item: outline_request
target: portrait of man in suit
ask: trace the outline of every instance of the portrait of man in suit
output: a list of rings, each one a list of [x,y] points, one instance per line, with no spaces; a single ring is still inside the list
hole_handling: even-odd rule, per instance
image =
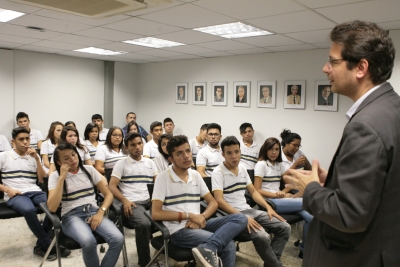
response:
[[[295,104],[300,105],[301,103],[301,96],[299,95],[299,91],[301,91],[301,85],[289,85],[288,87],[287,104]]]
[[[214,89],[214,102],[224,102],[223,87],[224,86],[215,86]]]
[[[303,266],[322,266],[326,267],[349,266],[372,266],[377,267],[398,266],[400,262],[399,244],[400,230],[397,223],[400,217],[399,205],[400,201],[400,163],[400,98],[388,81],[392,74],[395,56],[395,48],[389,33],[374,23],[359,21],[352,21],[336,25],[330,34],[331,44],[328,60],[322,69],[330,82],[332,91],[350,98],[354,102],[346,113],[347,123],[344,128],[343,134],[328,170],[321,167],[318,160],[313,160],[311,173],[289,169],[283,177],[289,188],[299,190],[298,195],[303,197],[303,208],[314,217],[308,229],[306,249],[304,251]]]
[[[328,106],[332,106],[333,104],[333,93],[331,93],[331,87],[327,85],[320,85],[322,86],[318,86],[318,105]]]
[[[204,101],[203,90],[203,86],[196,86],[195,89],[195,101]]]
[[[236,103],[247,103],[246,92],[247,86],[237,86],[236,92],[237,91]]]
[[[178,88],[177,95],[177,100],[185,100],[185,88],[183,86],[179,86]]]
[[[269,86],[261,86],[260,89],[260,96],[259,103],[262,104],[272,104],[272,100],[271,89]]]

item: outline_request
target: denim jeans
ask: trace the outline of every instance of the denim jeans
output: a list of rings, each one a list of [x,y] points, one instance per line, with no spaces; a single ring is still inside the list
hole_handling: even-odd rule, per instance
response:
[[[96,250],[97,244],[89,224],[85,223],[85,219],[97,213],[98,208],[88,205],[84,205],[73,209],[63,216],[62,221],[62,229],[65,234],[81,245],[83,259],[86,266],[96,267],[100,266],[105,267],[114,267],[118,260],[124,241],[124,237],[115,225],[107,218],[103,218],[101,223],[94,232],[103,238],[108,243],[109,247],[100,265],[99,262],[99,258]]]
[[[241,211],[243,214],[252,218],[261,225],[263,229],[256,232],[252,231],[249,233],[247,227],[240,235],[243,237],[251,239],[255,247],[257,252],[261,258],[264,262],[264,266],[279,267],[283,266],[280,259],[284,248],[290,236],[291,228],[289,224],[281,221],[276,218],[270,219],[267,212],[259,210],[253,209],[249,209]],[[271,242],[270,235],[267,233],[272,233],[274,237]]]
[[[275,204],[277,208],[276,212],[279,214],[296,214],[300,215],[303,219],[304,221],[303,232],[302,241],[303,241],[300,245],[301,252],[302,250],[303,252],[305,245],[306,241],[306,237],[308,230],[310,224],[313,218],[314,217],[302,208],[303,199],[301,198],[279,198],[277,199],[271,199]]]
[[[42,203],[47,201],[46,193],[42,191],[30,191],[32,192],[27,192],[21,195],[17,195],[7,201],[7,206],[20,213],[23,215],[30,229],[33,233],[38,239],[36,244],[46,250],[50,246],[51,240],[48,234],[50,223],[46,216],[42,226],[37,216],[35,205]]]
[[[235,245],[232,239],[247,227],[247,217],[240,213],[231,215],[216,218],[212,218],[207,221],[205,228],[201,229],[197,229],[183,228],[171,235],[170,240],[171,243],[178,246],[188,248],[193,248],[198,246],[207,248],[217,252],[222,261],[224,267],[235,267],[236,251]]]
[[[150,199],[142,202],[135,202],[137,207],[132,207],[132,215],[127,219],[129,224],[135,229],[135,233],[136,245],[138,257],[138,266],[145,266],[151,261],[150,254],[150,245],[149,247],[150,237],[151,222],[145,215],[145,211],[151,209],[151,203]]]

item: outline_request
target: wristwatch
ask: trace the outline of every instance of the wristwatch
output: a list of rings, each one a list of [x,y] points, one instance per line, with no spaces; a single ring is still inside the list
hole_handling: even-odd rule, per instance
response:
[[[106,208],[104,207],[99,208],[105,212],[106,210]]]

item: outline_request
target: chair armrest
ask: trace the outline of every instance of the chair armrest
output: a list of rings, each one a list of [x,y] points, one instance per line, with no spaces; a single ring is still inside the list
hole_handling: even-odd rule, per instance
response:
[[[46,202],[43,202],[38,204],[41,209],[46,215],[49,219],[53,225],[55,229],[60,229],[61,227],[61,223],[59,217],[54,213],[50,212],[50,210],[49,210]]]
[[[114,211],[117,216],[121,216],[123,213],[123,206],[122,202],[121,202],[118,200],[114,198],[114,199],[109,209]]]
[[[145,216],[149,218],[153,225],[160,231],[161,231],[163,239],[165,240],[169,240],[170,236],[170,233],[168,229],[162,222],[163,221],[156,221],[152,219],[151,212],[150,210],[146,210],[145,212]]]
[[[274,202],[269,199],[265,199],[265,200],[273,209],[274,210],[276,211],[277,208]]]

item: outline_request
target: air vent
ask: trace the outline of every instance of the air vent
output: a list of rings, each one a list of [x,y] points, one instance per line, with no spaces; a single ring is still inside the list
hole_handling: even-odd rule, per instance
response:
[[[92,18],[100,18],[133,11],[142,9],[155,7],[157,6],[171,3],[170,0],[104,0],[10,0],[10,1],[52,10]]]

